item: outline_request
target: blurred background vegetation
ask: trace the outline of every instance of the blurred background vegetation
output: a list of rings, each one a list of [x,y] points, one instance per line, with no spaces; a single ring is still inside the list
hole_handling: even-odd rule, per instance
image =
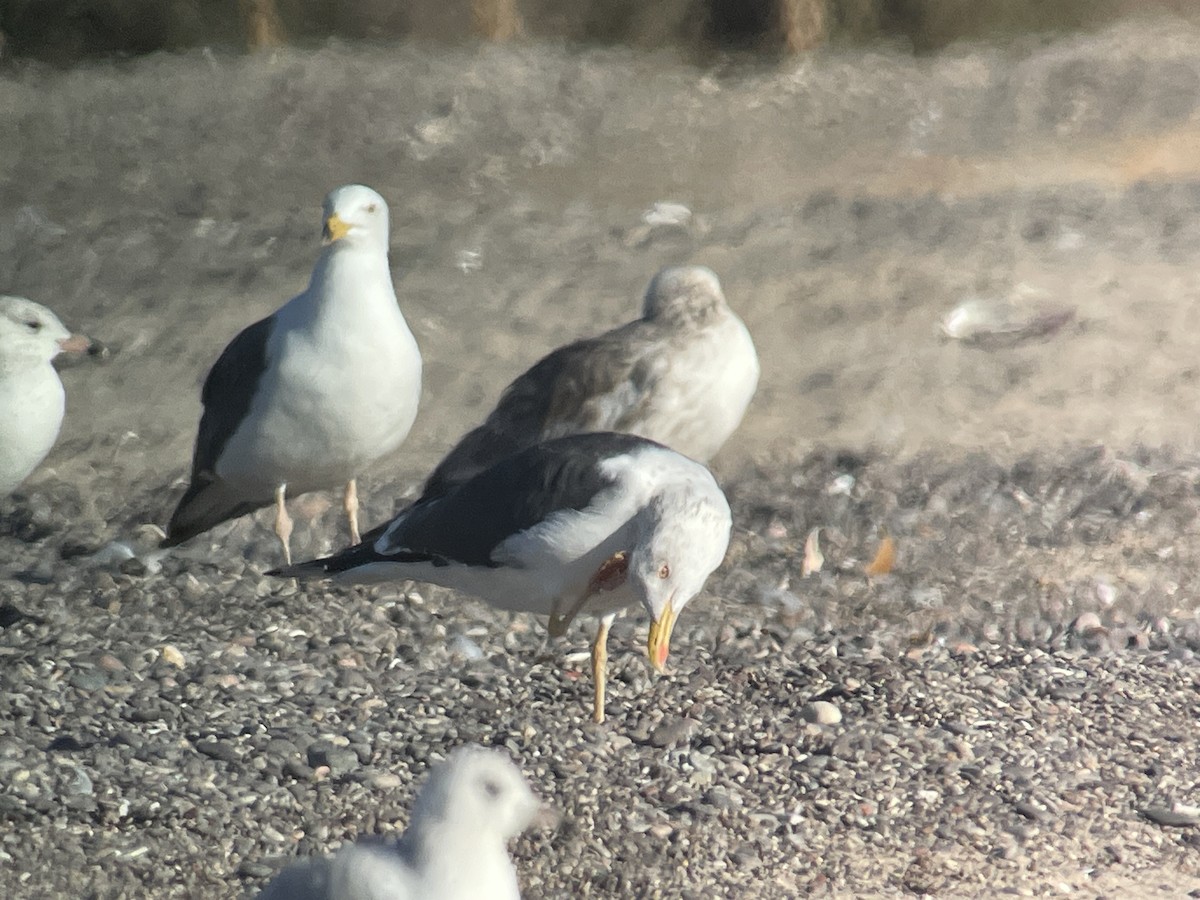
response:
[[[645,47],[672,47],[700,55],[724,49],[773,53],[801,52],[815,46],[885,42],[928,53],[960,40],[1002,40],[1020,35],[1094,29],[1131,16],[1176,16],[1200,21],[1200,0],[0,0],[0,28],[4,57],[32,57],[59,64],[93,56],[138,54],[199,46],[250,48],[280,44],[313,45],[332,37],[350,40],[418,39],[453,42],[480,38],[499,40],[517,37]]]

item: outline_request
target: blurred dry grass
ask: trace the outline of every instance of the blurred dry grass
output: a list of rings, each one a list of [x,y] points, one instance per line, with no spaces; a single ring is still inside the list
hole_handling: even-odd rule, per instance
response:
[[[259,48],[289,41],[307,45],[335,36],[347,39],[421,38],[441,41],[504,40],[520,36],[595,43],[626,43],[643,47],[674,46],[702,54],[725,48],[772,52],[800,52],[826,42],[857,43],[881,40],[898,41],[924,53],[960,40],[998,39],[1026,33],[1097,28],[1133,15],[1171,15],[1200,20],[1200,0],[406,0],[28,0],[0,0],[0,27],[6,52],[64,63],[97,54],[135,54],[200,45]]]

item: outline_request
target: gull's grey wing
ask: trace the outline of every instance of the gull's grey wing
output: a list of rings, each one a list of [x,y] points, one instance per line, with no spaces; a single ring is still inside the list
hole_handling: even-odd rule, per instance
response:
[[[330,877],[330,860],[325,857],[317,857],[294,862],[283,869],[257,896],[256,900],[332,900]]]
[[[559,510],[582,510],[614,482],[598,465],[605,459],[657,444],[632,435],[602,432],[570,436],[541,443],[515,453],[440,497],[418,501],[384,527],[381,535],[332,556],[288,567],[269,573],[287,576],[328,576],[377,562],[431,562],[435,565],[463,564],[488,567],[496,565],[491,555],[497,546],[513,535],[533,527]]]
[[[228,344],[208,373],[201,392],[203,408],[194,451],[190,484],[173,513],[162,546],[173,546],[226,520],[243,515],[270,503],[270,496],[260,500],[231,497],[222,487],[215,474],[216,464],[225,446],[249,412],[259,383],[268,366],[267,349],[275,317],[269,316],[247,327]]]
[[[440,462],[423,487],[422,500],[439,496],[506,456],[543,440],[577,433],[625,430],[629,422],[636,419],[649,399],[661,366],[654,351],[654,325],[638,320],[595,338],[577,341],[551,352],[510,384],[486,421],[463,437]]]
[[[344,845],[334,856],[314,857],[292,863],[276,876],[258,896],[257,900],[415,900],[414,876],[410,859],[400,852],[397,845],[368,837],[355,844]]]

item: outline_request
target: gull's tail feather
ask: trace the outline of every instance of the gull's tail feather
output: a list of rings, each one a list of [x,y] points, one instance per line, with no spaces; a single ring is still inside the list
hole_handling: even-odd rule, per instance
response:
[[[401,563],[414,560],[411,555],[400,554],[387,556],[380,555],[375,548],[375,540],[365,540],[358,544],[332,555],[277,568],[266,572],[270,576],[307,579],[316,578],[335,578],[340,575],[358,573],[377,563]]]
[[[160,542],[160,546],[166,548],[175,546],[228,520],[240,517],[271,504],[274,499],[250,500],[231,491],[221,481],[202,477],[195,477],[174,510],[166,531],[167,536]]]

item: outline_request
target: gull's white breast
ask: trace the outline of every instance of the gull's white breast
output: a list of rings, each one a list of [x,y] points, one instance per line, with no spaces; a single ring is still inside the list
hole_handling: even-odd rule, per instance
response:
[[[271,485],[287,483],[292,494],[326,486],[354,477],[366,464],[398,448],[415,420],[420,395],[421,359],[417,345],[398,307],[385,266],[370,278],[354,277],[354,271],[330,271],[325,281],[325,297],[312,296],[321,288],[315,286],[280,309],[268,345],[268,364],[249,414],[231,438],[216,468],[226,481]],[[348,267],[357,261],[353,256],[337,263]]]
[[[9,493],[29,475],[51,450],[60,430],[65,408],[65,396],[62,384],[52,365],[48,361],[0,375],[0,496]]]

